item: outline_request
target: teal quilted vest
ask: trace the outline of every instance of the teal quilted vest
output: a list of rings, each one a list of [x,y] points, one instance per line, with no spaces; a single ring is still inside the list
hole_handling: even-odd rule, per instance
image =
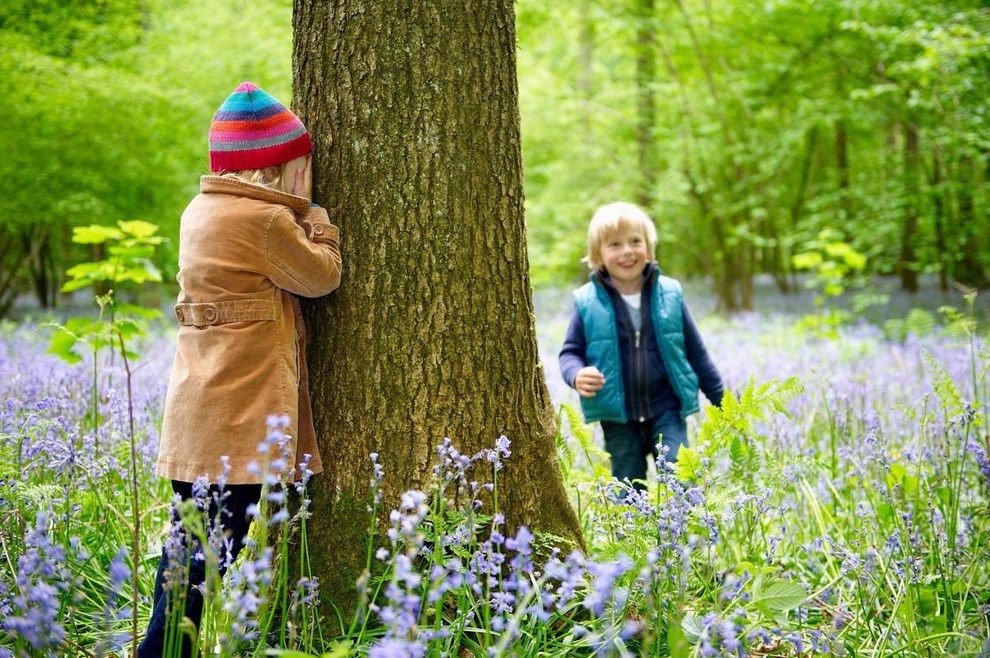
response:
[[[586,363],[596,367],[604,374],[606,385],[592,398],[581,397],[581,403],[586,422],[605,421],[625,423],[627,418],[615,309],[607,292],[597,275],[593,275],[592,280],[574,292],[577,308],[582,321],[587,342]],[[698,395],[699,389],[698,378],[687,359],[684,344],[682,312],[683,292],[680,284],[674,279],[655,273],[651,293],[651,320],[667,374],[673,388],[681,402],[681,416],[686,417],[699,411]]]

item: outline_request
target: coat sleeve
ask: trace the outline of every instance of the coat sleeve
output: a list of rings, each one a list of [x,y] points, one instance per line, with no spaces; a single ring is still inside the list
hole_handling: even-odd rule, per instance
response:
[[[724,386],[720,373],[710,357],[697,327],[686,303],[682,302],[682,309],[686,356],[699,381],[699,386],[709,401],[716,406],[720,406],[724,392]]]
[[[586,365],[586,355],[587,343],[581,318],[575,305],[567,330],[563,345],[558,358],[561,375],[566,383],[573,388],[577,372]]]
[[[266,256],[267,268],[266,274],[276,286],[291,293],[307,297],[319,297],[330,293],[339,286],[341,274],[341,258],[339,246],[339,229],[330,223],[326,210],[314,205],[298,223],[292,211],[287,208],[277,213],[273,219],[267,234]]]

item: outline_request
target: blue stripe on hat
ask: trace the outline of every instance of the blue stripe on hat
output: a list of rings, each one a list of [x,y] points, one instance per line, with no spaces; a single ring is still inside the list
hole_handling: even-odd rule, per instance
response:
[[[221,141],[217,140],[215,135],[209,144],[211,151],[224,151],[224,152],[248,150],[266,148],[289,142],[307,133],[305,128],[301,126],[299,128],[284,134],[264,139],[233,141]]]
[[[258,109],[248,107],[240,108],[231,108],[226,104],[219,109],[214,117],[215,121],[261,120],[278,114],[288,110],[280,104],[274,104]]]

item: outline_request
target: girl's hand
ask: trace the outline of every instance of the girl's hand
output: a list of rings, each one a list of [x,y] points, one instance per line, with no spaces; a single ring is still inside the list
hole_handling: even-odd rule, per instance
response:
[[[304,166],[294,169],[292,184],[290,191],[291,194],[312,200],[312,156],[305,156],[305,162]]]
[[[598,391],[602,389],[605,383],[605,379],[602,373],[594,366],[586,366],[578,371],[575,378],[575,388],[582,397],[595,397]]]

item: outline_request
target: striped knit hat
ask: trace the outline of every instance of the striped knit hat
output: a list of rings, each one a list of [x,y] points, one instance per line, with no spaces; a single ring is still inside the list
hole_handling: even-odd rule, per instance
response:
[[[272,96],[251,82],[242,82],[224,102],[214,116],[209,132],[210,163],[212,172],[260,169],[279,165],[311,152],[312,146],[310,136],[300,119]]]

